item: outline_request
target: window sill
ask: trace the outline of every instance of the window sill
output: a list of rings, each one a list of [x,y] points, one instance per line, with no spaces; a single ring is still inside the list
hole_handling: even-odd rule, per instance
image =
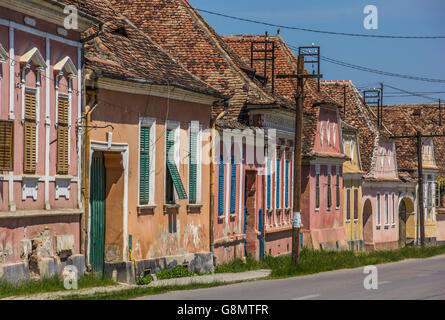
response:
[[[201,210],[203,206],[202,204],[187,204],[187,213],[201,213]]]
[[[347,218],[345,221],[346,223],[350,223],[351,222],[350,218],[349,221]]]
[[[393,228],[395,228],[396,224],[394,223],[390,226]]]
[[[354,219],[354,223],[358,223],[358,219]]]
[[[389,229],[389,224],[388,224],[384,226],[384,229]]]
[[[378,230],[382,229],[381,228],[381,225],[377,225],[376,228]]]
[[[155,204],[148,204],[144,205],[138,205],[137,208],[137,214],[139,215],[150,214],[154,214],[154,209],[158,206]]]
[[[221,222],[225,219],[225,215],[218,215],[217,219],[219,223],[220,222]]]
[[[232,214],[231,213],[229,217],[232,219],[236,218],[237,216],[237,214],[235,213]]]
[[[75,178],[74,176],[68,175],[55,175],[55,179],[66,180],[71,180]]]
[[[318,212],[320,211],[320,208],[315,208],[315,211]]]
[[[164,204],[163,207],[163,212],[166,213],[167,213],[167,210],[170,209],[176,209],[180,208],[180,205],[178,204]]]

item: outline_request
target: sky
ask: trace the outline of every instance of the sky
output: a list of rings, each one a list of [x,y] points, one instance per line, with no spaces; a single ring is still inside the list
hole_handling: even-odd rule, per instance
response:
[[[445,0],[312,0],[308,1],[294,0],[226,0],[222,1],[210,0],[190,0],[191,4],[197,8],[254,20],[282,25],[339,32],[382,35],[425,36],[445,36]],[[322,34],[280,28],[280,34],[287,43],[294,46],[309,46],[313,43],[320,47],[321,55],[353,64],[389,72],[436,79],[445,79],[445,39],[393,39],[361,38]],[[390,77],[356,70],[321,61],[321,72],[324,80],[351,80],[358,88],[369,89],[380,87],[380,82],[412,92],[441,92],[425,95],[445,101],[445,83],[434,83]],[[275,35],[278,28],[225,18],[201,12],[204,17],[217,32],[224,35],[239,34],[264,34],[266,30],[271,35]],[[432,101],[419,97],[402,97],[393,89],[385,87],[384,92],[384,104],[409,103],[423,103]],[[378,10],[378,30],[366,30],[363,24],[366,15],[363,11],[367,5],[375,5]]]

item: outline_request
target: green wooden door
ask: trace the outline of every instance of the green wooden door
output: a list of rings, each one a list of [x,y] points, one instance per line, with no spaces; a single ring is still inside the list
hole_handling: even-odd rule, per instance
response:
[[[94,272],[102,274],[104,265],[105,226],[105,200],[106,194],[105,175],[104,156],[102,152],[94,152],[92,162],[90,180],[90,208],[91,214],[90,219],[90,263]]]

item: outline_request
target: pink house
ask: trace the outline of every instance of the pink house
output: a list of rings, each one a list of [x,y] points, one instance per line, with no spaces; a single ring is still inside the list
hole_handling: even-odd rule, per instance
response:
[[[0,5],[0,268],[4,279],[15,279],[44,276],[60,273],[62,265],[75,264],[82,273],[84,265],[80,238],[82,209],[80,179],[80,129],[77,124],[81,113],[81,52],[80,33],[90,22],[82,12],[78,12],[78,30],[64,30],[64,6],[54,1],[29,0],[17,2],[4,0]]]
[[[339,103],[346,101],[346,109],[342,116],[344,120],[358,130],[359,139],[363,169],[366,173],[363,178],[362,191],[363,219],[363,238],[366,250],[397,248],[399,236],[399,215],[397,214],[399,201],[399,186],[401,182],[398,176],[397,162],[395,144],[389,137],[391,133],[385,126],[378,128],[376,115],[369,107],[364,104],[361,96],[351,81],[322,81],[323,87]]]

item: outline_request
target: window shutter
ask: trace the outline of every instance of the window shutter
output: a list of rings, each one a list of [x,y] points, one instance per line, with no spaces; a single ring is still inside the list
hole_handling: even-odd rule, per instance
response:
[[[267,209],[270,209],[271,207],[271,164],[272,166],[271,161],[269,158],[267,161]]]
[[[320,174],[317,173],[316,176],[316,193],[315,206],[318,210],[320,206],[320,183],[319,185],[320,179]]]
[[[139,201],[141,205],[145,205],[149,203],[149,186],[150,164],[150,127],[145,126],[141,126],[140,131],[140,154],[139,189]]]
[[[347,189],[347,193],[346,206],[347,210],[346,211],[346,220],[348,220],[349,221],[351,217],[350,213],[351,209],[351,196],[350,189]]]
[[[219,169],[218,191],[218,215],[223,215],[224,207],[224,168],[223,157],[221,154],[220,158]]]
[[[280,208],[280,175],[281,163],[281,159],[279,158],[277,158],[276,164],[277,162],[276,175],[276,208]]]
[[[180,199],[187,199],[187,195],[184,187],[178,170],[174,161],[174,130],[167,130],[167,141],[166,145],[167,149],[167,166],[169,170],[174,185],[179,198]]]
[[[57,128],[58,143],[57,154],[57,173],[60,174],[68,174],[68,138],[69,140],[68,133],[68,127],[59,125]]]
[[[68,141],[69,137],[68,116],[68,112],[69,104],[68,99],[58,97],[58,116],[57,123],[58,121],[57,134],[57,142],[58,140],[57,149],[57,174],[68,174]]]
[[[230,207],[230,213],[235,213],[236,201],[236,165],[234,162],[234,157],[232,157],[231,162],[231,184]]]
[[[289,206],[289,159],[286,159],[285,172],[285,207],[288,208]]]
[[[196,203],[197,185],[197,132],[190,131],[190,139],[189,150],[190,154],[189,163],[189,203]]]
[[[25,112],[24,119],[25,117],[24,126],[24,173],[35,173],[36,167],[36,97],[35,93],[25,92]]]
[[[13,171],[13,149],[14,141],[13,137],[14,133],[13,128],[13,121],[8,121],[2,120],[0,123],[0,171],[4,170],[5,171]]]
[[[358,218],[358,189],[354,189],[354,219],[357,220]]]

